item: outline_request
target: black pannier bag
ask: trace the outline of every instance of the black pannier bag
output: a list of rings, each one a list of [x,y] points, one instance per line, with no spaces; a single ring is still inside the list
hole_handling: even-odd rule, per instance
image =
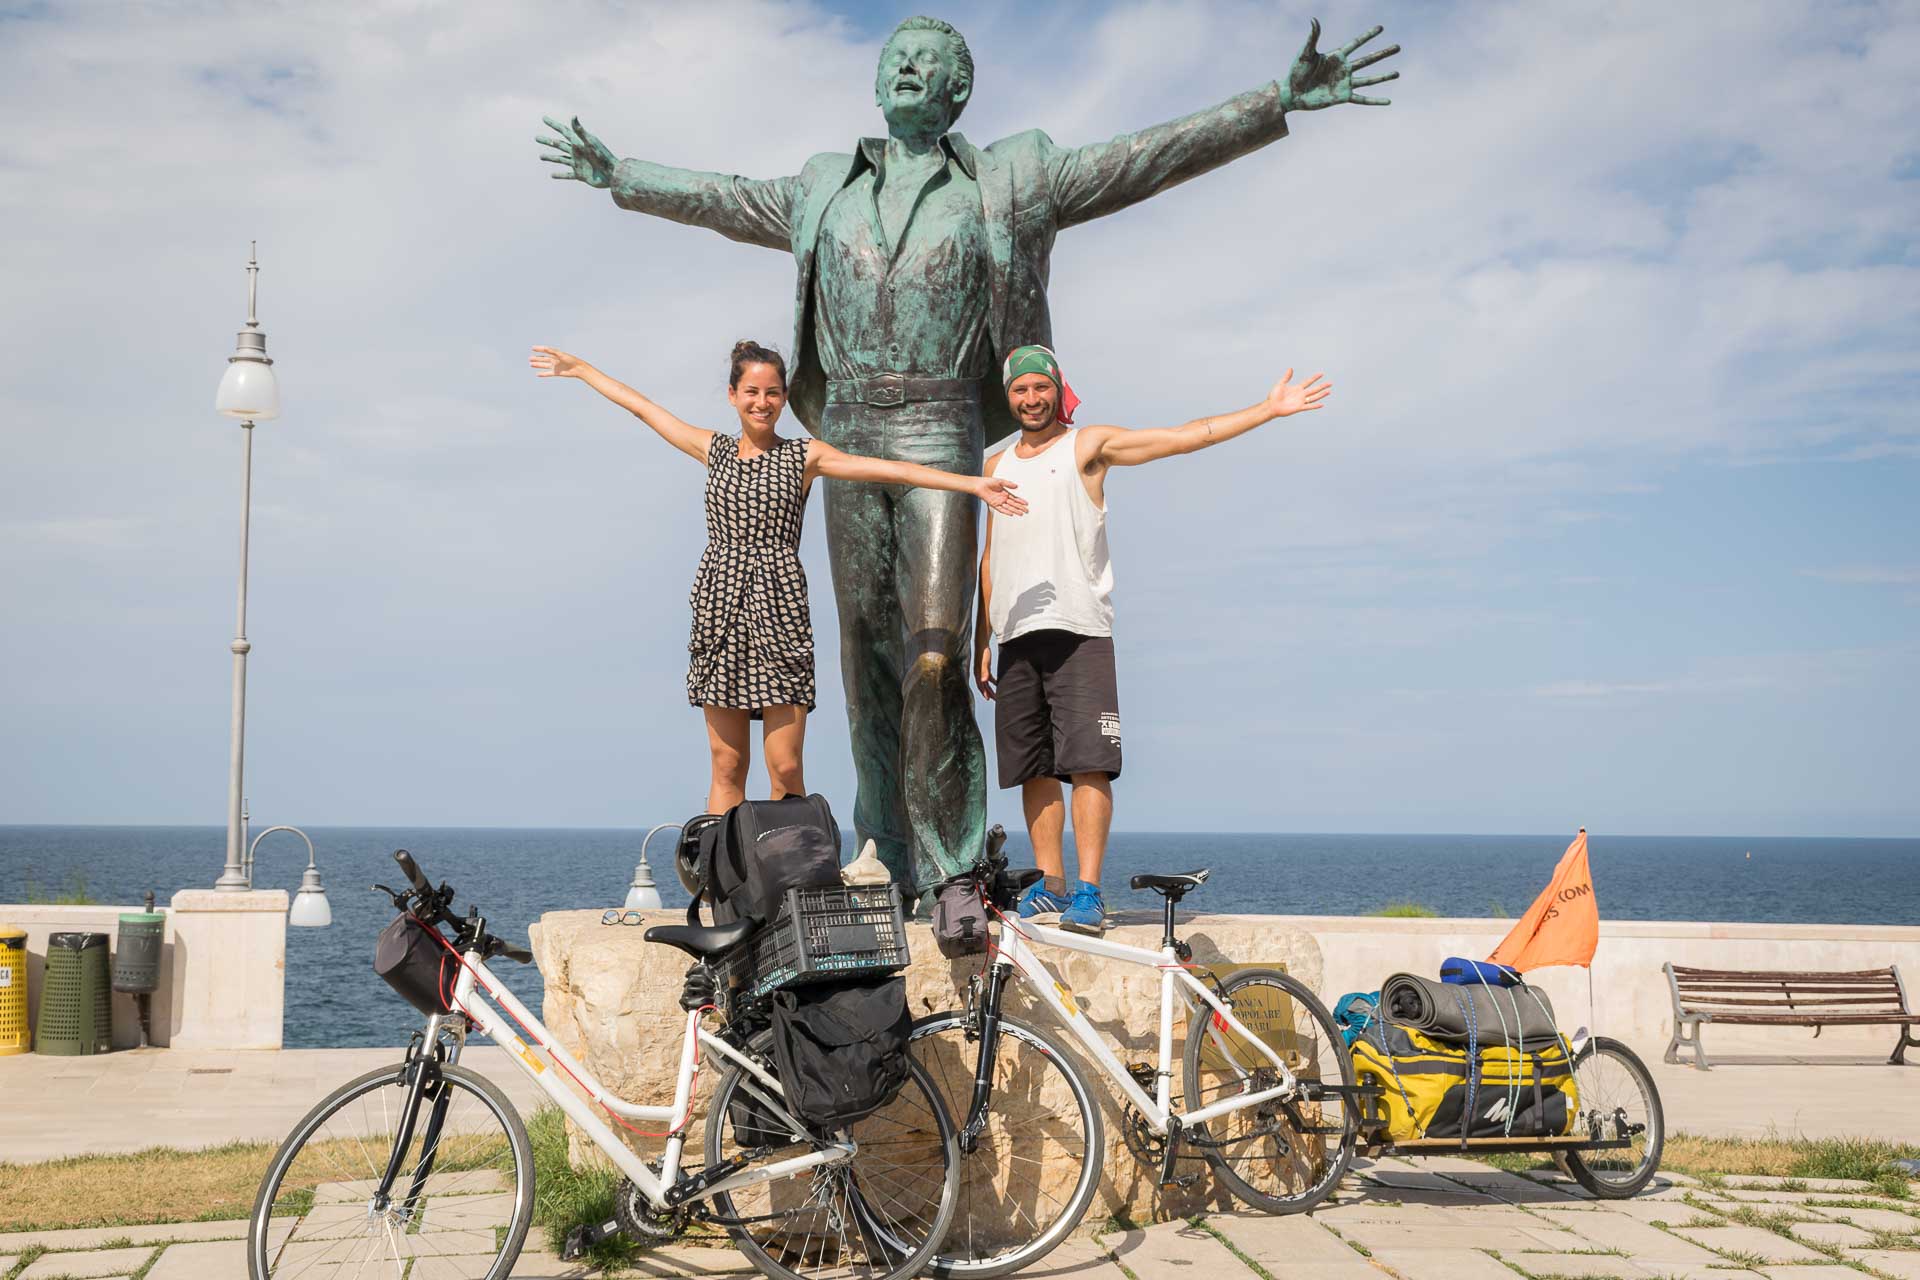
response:
[[[827,1137],[891,1103],[908,1076],[907,1044],[912,1022],[906,1003],[904,978],[889,977],[780,990],[772,997],[773,1049],[789,1111],[817,1137]]]
[[[431,929],[408,913],[397,916],[378,936],[374,964],[375,972],[422,1014],[448,1013],[451,1008],[445,997],[451,994],[456,974],[442,974],[451,956]]]
[[[688,907],[688,923],[699,924],[698,907],[703,899],[709,904],[715,925],[750,917],[764,924],[778,916],[788,888],[840,885],[840,829],[825,798],[817,795],[765,801],[744,801],[698,834],[701,889]]]
[[[728,1115],[736,1143],[744,1149],[778,1148],[790,1145],[794,1141],[785,1124],[778,1119],[769,1104],[747,1090],[744,1079],[741,1087],[737,1089],[728,1104]]]

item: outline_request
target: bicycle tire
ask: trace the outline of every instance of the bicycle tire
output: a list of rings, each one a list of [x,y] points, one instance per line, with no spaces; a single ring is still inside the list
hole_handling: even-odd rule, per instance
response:
[[[292,1255],[300,1234],[299,1225],[351,1200],[321,1201],[310,1187],[290,1190],[289,1195],[306,1198],[296,1225],[277,1241],[273,1208],[280,1199],[285,1176],[327,1122],[361,1099],[387,1087],[403,1091],[393,1102],[404,1106],[408,1065],[398,1063],[355,1078],[333,1091],[298,1122],[273,1157],[262,1180],[249,1220],[247,1249],[250,1280],[269,1280],[290,1275],[286,1267],[299,1260]],[[484,1272],[484,1280],[506,1280],[516,1263],[534,1214],[534,1167],[530,1141],[517,1110],[501,1090],[483,1076],[457,1065],[439,1064],[442,1086],[472,1095],[500,1125],[510,1157],[508,1173],[513,1179],[511,1213],[504,1238],[495,1233],[495,1262]],[[395,1277],[413,1257],[430,1255],[416,1243],[428,1237],[418,1221],[404,1222],[400,1234],[410,1242],[408,1258],[395,1257]],[[331,1253],[343,1246],[350,1250],[354,1235],[338,1233],[339,1222],[315,1229],[337,1232],[311,1241]],[[384,1147],[362,1147],[376,1181],[381,1170],[372,1168],[371,1156],[391,1153],[391,1136]],[[339,1155],[315,1152],[316,1161],[338,1166]],[[436,1166],[433,1176],[477,1171]],[[429,1206],[442,1197],[442,1192],[428,1192]],[[374,1238],[371,1206],[366,1238]],[[475,1156],[493,1158],[489,1149],[480,1149]],[[353,1179],[335,1185],[351,1190]],[[367,1275],[386,1274],[383,1267]]]
[[[1275,1215],[1308,1211],[1334,1191],[1353,1156],[1357,1134],[1357,1120],[1343,1093],[1338,1104],[1342,1131],[1337,1147],[1327,1156],[1321,1136],[1305,1131],[1324,1116],[1325,1104],[1314,1105],[1315,1115],[1309,1116],[1299,1103],[1284,1100],[1216,1118],[1212,1126],[1203,1123],[1192,1130],[1196,1144],[1233,1195],[1250,1206]],[[1300,1066],[1288,1064],[1303,1079],[1325,1079],[1331,1071],[1343,1087],[1353,1083],[1351,1062],[1327,1009],[1309,989],[1278,969],[1252,968],[1235,972],[1224,985],[1225,1001],[1232,1008],[1236,992],[1245,1000],[1254,985],[1276,987],[1304,1013],[1313,1035],[1314,1076]],[[1219,1082],[1213,1086],[1204,1072],[1203,1053],[1213,1038],[1191,1020],[1213,1015],[1210,1007],[1201,1005],[1192,1012],[1184,1051],[1185,1102],[1195,1111],[1231,1094],[1229,1077],[1239,1075],[1242,1090],[1267,1087],[1260,1082],[1264,1055],[1244,1062],[1237,1056],[1213,1073]],[[1292,1154],[1311,1145],[1322,1146],[1323,1167],[1296,1193],[1278,1195],[1253,1183],[1248,1175],[1260,1175],[1272,1185],[1287,1185],[1288,1177],[1270,1175],[1269,1167],[1282,1158],[1299,1167]],[[1282,1136],[1263,1139],[1254,1133],[1237,1142],[1231,1135],[1237,1117],[1251,1115],[1263,1128],[1276,1127]],[[1295,1018],[1293,1032],[1297,1044],[1301,1023]],[[1219,1051],[1223,1063],[1231,1051],[1230,1045]],[[1212,1130],[1216,1127],[1226,1136],[1215,1139]]]
[[[866,1269],[797,1270],[787,1264],[797,1256],[803,1266],[816,1237],[809,1231],[798,1244],[771,1231],[765,1243],[742,1224],[725,1227],[738,1250],[759,1270],[773,1280],[819,1280],[830,1274],[855,1280],[906,1280],[923,1270],[941,1242],[953,1216],[959,1185],[959,1161],[955,1129],[927,1072],[909,1058],[907,1080],[892,1103],[851,1128],[854,1141],[862,1151],[883,1151],[887,1146],[938,1148],[941,1180],[937,1201],[918,1222],[917,1239],[901,1239],[901,1219],[893,1213],[883,1216],[859,1187],[860,1151],[843,1167],[827,1166],[742,1189],[777,1195],[777,1189],[805,1178],[810,1182],[806,1195],[785,1210],[794,1218],[809,1211],[808,1205],[831,1216],[840,1211],[818,1201],[822,1175],[852,1181],[845,1199],[855,1221],[854,1236],[867,1255],[873,1253],[873,1238],[884,1236],[879,1252],[899,1251],[899,1258],[876,1270],[870,1256]],[[706,1161],[710,1168],[724,1160],[730,1127],[729,1106],[746,1072],[735,1063],[721,1077],[710,1103],[705,1138]],[[762,1031],[749,1043],[747,1051],[772,1074],[771,1033]],[[721,1192],[710,1199],[720,1218],[756,1217],[760,1215],[740,1212],[731,1192]],[[824,1265],[836,1239],[822,1234],[817,1250]],[[868,1181],[877,1186],[890,1181],[874,1169],[885,1156],[870,1161]],[[850,1245],[844,1221],[839,1222],[837,1240],[842,1252]]]
[[[1632,1167],[1617,1176],[1605,1167],[1612,1153],[1583,1153],[1577,1150],[1566,1152],[1566,1169],[1579,1185],[1598,1198],[1625,1199],[1637,1194],[1655,1175],[1664,1146],[1664,1116],[1656,1085],[1644,1062],[1627,1046],[1613,1038],[1594,1036],[1574,1059],[1573,1070],[1581,1110],[1575,1132],[1598,1123],[1602,1128],[1622,1113],[1618,1099],[1611,1107],[1599,1066],[1605,1060],[1616,1062],[1639,1090],[1644,1107],[1646,1139]],[[1589,1101],[1589,1089],[1598,1096]]]
[[[997,1161],[992,1175],[981,1177],[992,1152],[1012,1159],[1012,1139],[991,1140],[996,1115],[1022,1133],[1022,1159],[1038,1162],[1048,1158],[1031,1152],[1032,1122],[1038,1119],[1036,1106],[1017,1116],[1002,1104],[1000,1089],[989,1106],[989,1125],[974,1152],[961,1154],[960,1190],[952,1224],[927,1270],[930,1275],[981,1280],[1006,1275],[1033,1265],[1066,1239],[1082,1219],[1096,1194],[1105,1157],[1104,1121],[1080,1060],[1048,1032],[1003,1015],[1000,1020],[996,1064],[1011,1064],[1010,1074],[995,1078],[1023,1081],[1028,1097],[1037,1099],[1047,1085],[1036,1073],[1051,1065],[1062,1077],[1082,1132],[1080,1168],[1067,1199],[1048,1197],[1035,1178],[1031,1202],[1039,1206],[1043,1197],[1057,1201],[1060,1212],[1049,1221],[1037,1221],[1013,1191],[1011,1173],[1002,1179]],[[926,1042],[947,1032],[966,1033],[968,1014],[955,1010],[926,1016],[914,1022],[909,1044],[921,1043],[918,1059],[942,1090],[942,1099],[957,1126],[965,1123],[969,1110],[978,1056],[965,1053],[966,1040],[952,1062],[927,1052]],[[1034,1229],[1026,1238],[996,1249],[999,1240],[980,1229],[985,1223],[1003,1229],[1023,1218]],[[1039,1060],[1013,1063],[1007,1052],[1010,1042],[1032,1047]],[[964,1244],[966,1256],[953,1251]]]

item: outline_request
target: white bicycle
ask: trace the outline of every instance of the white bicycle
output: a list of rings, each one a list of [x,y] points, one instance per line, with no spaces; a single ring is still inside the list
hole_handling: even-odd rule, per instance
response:
[[[613,1213],[620,1230],[640,1242],[666,1242],[697,1221],[722,1226],[757,1269],[779,1280],[893,1280],[920,1272],[947,1230],[959,1187],[954,1128],[927,1075],[915,1065],[893,1102],[847,1129],[818,1136],[785,1109],[765,1027],[740,1011],[712,1033],[701,1022],[714,1007],[711,960],[746,941],[755,925],[655,926],[644,935],[696,957],[681,1004],[688,1010],[671,1106],[638,1105],[614,1097],[486,967],[495,955],[527,963],[532,954],[490,934],[476,908],[456,917],[449,885],[434,889],[406,851],[394,855],[412,888],[385,891],[420,930],[395,925],[421,949],[405,966],[413,978],[388,980],[428,1016],[402,1061],[344,1084],[301,1120],[274,1156],[258,1192],[248,1231],[251,1280],[363,1277],[507,1280],[535,1213],[534,1166],[528,1135],[511,1102],[494,1084],[458,1063],[468,1034],[479,1031],[498,1043],[624,1176]],[[702,1166],[682,1166],[700,1061],[724,1070],[709,1106]],[[624,1142],[609,1122],[662,1125],[662,1156],[646,1161]],[[727,1121],[743,1109],[755,1118],[744,1130]]]
[[[961,1193],[953,1222],[929,1269],[936,1276],[1001,1276],[1032,1265],[1071,1233],[1094,1198],[1105,1156],[1104,1123],[1077,1048],[1111,1081],[1124,1103],[1125,1146],[1164,1185],[1190,1183],[1201,1171],[1180,1172],[1180,1160],[1209,1165],[1237,1198],[1269,1213],[1303,1212],[1332,1192],[1350,1161],[1357,1122],[1351,1063],[1328,1012],[1310,990],[1278,969],[1197,965],[1175,929],[1175,904],[1207,880],[1209,872],[1133,876],[1130,887],[1164,895],[1164,930],[1156,951],[1020,920],[1012,912],[1017,896],[1040,872],[1008,870],[997,829],[974,876],[992,921],[985,970],[972,979],[966,1008],[924,1016],[911,1031],[914,1057],[937,1080],[943,1101],[960,1123]],[[1035,947],[1050,946],[1160,972],[1157,1061],[1125,1065]],[[1017,974],[1072,1038],[1070,1050],[1056,1033],[1009,1017],[1001,1008],[1008,981]],[[1185,1012],[1183,1094],[1173,1088],[1175,1006]]]

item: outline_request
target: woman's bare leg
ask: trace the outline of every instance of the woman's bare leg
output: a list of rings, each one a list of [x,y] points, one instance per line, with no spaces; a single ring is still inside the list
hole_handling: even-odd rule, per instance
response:
[[[807,794],[803,773],[803,753],[807,711],[797,704],[764,707],[763,754],[769,781],[771,798],[778,799],[788,796],[803,796]]]
[[[711,778],[706,812],[718,814],[725,812],[744,800],[744,788],[750,760],[750,714],[742,709],[706,706],[704,712],[711,759]]]

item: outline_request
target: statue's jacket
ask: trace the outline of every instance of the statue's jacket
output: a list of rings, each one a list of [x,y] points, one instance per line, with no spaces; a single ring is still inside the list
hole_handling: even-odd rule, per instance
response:
[[[977,149],[956,132],[945,136],[950,154],[974,177],[980,192],[990,258],[990,333],[997,358],[1028,342],[1052,345],[1047,293],[1051,251],[1058,231],[1117,211],[1282,138],[1288,132],[1276,82],[1191,115],[1086,147],[1060,148],[1041,130],[1029,130]],[[797,263],[794,357],[789,403],[809,430],[817,433],[827,390],[811,332],[816,243],[827,204],[856,174],[856,155],[824,152],[809,159],[798,175],[767,180],[681,169],[633,159],[620,161],[611,187],[619,206],[714,230],[734,240],[792,252]],[[989,443],[1016,430],[1000,391],[997,365],[983,381],[981,401]]]

